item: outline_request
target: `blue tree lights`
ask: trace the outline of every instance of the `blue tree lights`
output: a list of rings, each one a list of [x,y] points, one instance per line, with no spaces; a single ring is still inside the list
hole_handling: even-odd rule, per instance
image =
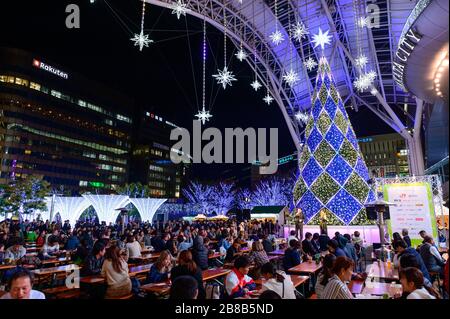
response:
[[[319,69],[316,81],[316,86],[313,96],[311,114],[305,132],[306,142],[300,156],[300,174],[294,189],[294,201],[297,208],[301,208],[305,216],[305,222],[311,221],[320,211],[324,211],[328,214],[333,214],[342,223],[348,225],[360,214],[365,214],[364,204],[376,198],[367,182],[369,178],[368,170],[365,164],[353,129],[339,94],[336,89],[327,59],[322,57],[319,63]]]

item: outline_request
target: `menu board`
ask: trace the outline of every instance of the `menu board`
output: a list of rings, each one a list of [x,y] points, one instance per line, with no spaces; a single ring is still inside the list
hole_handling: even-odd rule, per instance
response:
[[[436,240],[438,236],[437,233],[436,219],[430,184],[425,182],[416,182],[418,183],[398,184],[385,184],[383,191],[385,200],[392,203],[396,204],[396,206],[390,206],[390,219],[387,223],[390,236],[395,232],[402,233],[402,229],[408,229],[413,247],[421,244],[423,240],[418,233],[423,229]]]

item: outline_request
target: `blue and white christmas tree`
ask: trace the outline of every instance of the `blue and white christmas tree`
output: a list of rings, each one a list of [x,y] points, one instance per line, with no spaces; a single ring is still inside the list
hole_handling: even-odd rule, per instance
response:
[[[305,132],[305,143],[299,160],[300,164],[300,173],[294,191],[294,200],[297,208],[301,208],[305,217],[305,224],[322,211],[333,214],[347,226],[360,214],[365,212],[364,204],[371,201],[375,200],[374,194],[367,182],[369,178],[368,170],[359,147],[358,142],[341,98],[336,87],[327,58],[321,57],[319,64],[319,68],[316,80],[316,85],[312,100],[312,106]]]

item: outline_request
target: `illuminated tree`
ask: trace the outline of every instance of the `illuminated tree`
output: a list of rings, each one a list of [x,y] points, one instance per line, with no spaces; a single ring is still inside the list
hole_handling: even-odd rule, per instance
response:
[[[255,190],[251,199],[251,203],[255,206],[283,206],[287,205],[291,202],[292,196],[292,182],[288,179],[281,178],[275,177],[269,178],[271,179],[264,180],[257,185]]]
[[[209,185],[204,185],[200,183],[196,182],[191,182],[187,188],[183,190],[183,194],[189,203],[199,205],[197,206],[201,209],[200,213],[205,214],[211,213],[214,208],[211,203],[211,197],[213,190],[214,192],[214,187]]]
[[[324,57],[320,60],[318,74],[316,80],[316,87],[313,95],[311,111],[305,132],[305,143],[299,160],[300,164],[300,174],[294,189],[294,200],[297,207],[302,209],[305,216],[305,222],[312,220],[321,210],[323,214],[336,216],[342,223],[348,225],[359,215],[365,215],[364,204],[369,201],[374,201],[375,197],[368,184],[369,176],[367,167],[363,159],[357,140],[341,98],[336,88],[328,62]]]
[[[234,206],[235,198],[235,193],[233,190],[233,185],[220,182],[216,187],[215,185],[210,195],[210,202],[213,210],[218,214],[226,214]]]

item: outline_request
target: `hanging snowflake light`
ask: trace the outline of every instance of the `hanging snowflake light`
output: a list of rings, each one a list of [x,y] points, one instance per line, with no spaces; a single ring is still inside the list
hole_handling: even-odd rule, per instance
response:
[[[276,30],[269,36],[273,44],[278,45],[285,40],[284,35],[278,30]]]
[[[308,69],[306,70],[311,71],[316,68],[318,64],[317,63],[312,57],[310,57],[304,62],[304,66]]]
[[[364,55],[362,54],[358,56],[355,60],[356,66],[361,67],[359,68],[363,68],[367,65],[368,61],[368,58]]]
[[[362,74],[354,81],[354,86],[359,90],[357,91],[363,92],[370,88],[373,84],[373,82],[376,78],[376,74],[374,71],[370,71],[370,72]]]
[[[172,14],[176,14],[177,15],[177,19],[180,19],[181,15],[186,16],[186,12],[188,11],[187,4],[186,4],[181,0],[177,0],[176,4],[174,5],[173,6]]]
[[[134,46],[139,46],[141,52],[143,50],[144,46],[149,48],[149,44],[154,42],[153,40],[149,39],[149,37],[148,35],[143,33],[143,31],[141,31],[140,34],[135,34],[133,38],[129,39],[134,42],[135,42]]]
[[[290,71],[286,73],[283,77],[284,81],[290,85],[292,87],[299,79],[298,75],[294,70],[290,69]]]
[[[256,91],[258,91],[260,87],[261,89],[262,85],[261,84],[256,78],[255,81],[251,83],[252,88]]]
[[[309,34],[309,32],[306,27],[302,22],[297,22],[297,24],[293,27],[291,31],[292,33],[292,37],[298,41],[299,42]]]
[[[228,71],[227,67],[225,66],[223,70],[218,70],[218,74],[213,75],[213,77],[217,80],[219,84],[222,84],[223,88],[226,89],[227,85],[232,86],[232,81],[237,81],[237,80],[231,71]]]
[[[320,46],[323,51],[325,47],[325,45],[329,45],[331,42],[331,37],[329,34],[329,30],[327,30],[324,34],[321,29],[320,27],[319,29],[319,33],[314,35],[313,34],[313,38],[312,42],[314,43],[314,48]]]
[[[195,115],[198,119],[198,120],[202,122],[203,126],[206,122],[206,121],[210,121],[209,120],[212,116],[209,111],[206,111],[204,107],[199,113]]]
[[[295,116],[297,120],[303,122],[305,125],[308,121],[309,117],[308,115],[304,113],[299,111]]]
[[[248,56],[246,52],[242,49],[240,49],[235,55],[240,62],[244,61]]]
[[[368,23],[368,19],[366,17],[362,17],[358,19],[357,23],[360,28],[362,28],[367,27]]]
[[[146,2],[144,0],[143,2],[142,12],[141,23],[141,30],[139,34],[134,34],[134,36],[129,40],[133,41],[135,46],[139,46],[141,52],[143,50],[144,46],[148,48],[149,44],[155,42],[152,40],[148,38],[150,37],[146,34],[144,34],[145,11],[146,6]]]
[[[274,100],[272,96],[271,96],[269,92],[267,92],[267,94],[263,99],[266,104],[270,105]]]

